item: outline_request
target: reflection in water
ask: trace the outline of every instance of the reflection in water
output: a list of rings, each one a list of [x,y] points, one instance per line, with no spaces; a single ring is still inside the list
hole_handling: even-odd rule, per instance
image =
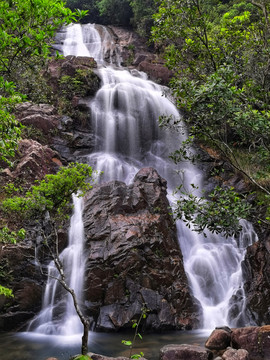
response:
[[[49,336],[37,334],[35,335],[27,333],[19,333],[17,334],[7,334],[1,335],[0,349],[1,359],[6,360],[12,360],[16,359],[25,360],[44,360],[49,357],[55,357],[61,360],[68,360],[72,355],[80,353],[81,343],[81,336]],[[194,344],[203,346],[210,332],[197,331],[181,332],[176,331],[160,334],[147,334],[143,336],[143,340],[138,340],[135,345],[134,349],[134,353],[143,352],[146,358],[153,360],[159,359],[159,351],[162,346],[169,344]],[[121,343],[122,339],[132,339],[133,334],[125,332],[116,334],[96,333],[89,333],[89,351],[107,356],[129,356],[129,349]]]

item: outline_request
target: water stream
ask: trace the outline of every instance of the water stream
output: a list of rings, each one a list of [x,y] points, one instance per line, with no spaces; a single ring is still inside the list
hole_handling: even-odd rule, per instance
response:
[[[164,88],[147,79],[146,75],[136,70],[128,70],[120,67],[120,57],[113,39],[106,28],[89,24],[68,26],[63,34],[63,42],[62,51],[64,55],[91,56],[99,63],[98,74],[102,81],[100,89],[93,99],[86,100],[91,112],[92,129],[95,135],[95,151],[87,156],[87,161],[93,168],[105,172],[100,181],[116,179],[130,183],[138,170],[145,166],[153,166],[168,182],[169,199],[173,200],[172,190],[182,181],[187,189],[191,183],[202,186],[203,176],[196,167],[185,163],[179,164],[177,170],[181,170],[182,177],[177,174],[175,166],[168,158],[169,153],[177,148],[179,144],[185,137],[184,133],[161,129],[158,125],[158,116],[169,115],[180,118],[176,108],[164,94]],[[226,325],[233,326],[241,326],[247,324],[245,313],[245,296],[242,286],[242,277],[241,262],[244,256],[246,247],[256,240],[256,235],[249,223],[243,222],[243,231],[239,239],[227,239],[210,234],[205,238],[188,229],[183,223],[179,221],[178,226],[179,243],[183,254],[185,267],[193,294],[200,302],[203,308],[203,327],[211,330],[216,326]],[[59,289],[53,277],[49,275],[43,302],[43,310],[31,324],[30,329],[42,334],[72,334],[80,332],[80,325],[74,322],[75,316],[71,299],[63,298],[59,301]],[[75,208],[71,223],[69,247],[60,255],[70,271],[70,282],[79,295],[84,284],[76,281],[83,278],[83,226],[81,217],[82,203],[75,197],[74,202]],[[50,275],[54,276],[53,264],[50,264]]]

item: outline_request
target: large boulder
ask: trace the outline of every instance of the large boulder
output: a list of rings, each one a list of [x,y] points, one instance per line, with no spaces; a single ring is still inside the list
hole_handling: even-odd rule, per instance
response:
[[[241,328],[233,329],[232,334],[232,347],[236,349],[244,349],[248,351],[250,359],[259,360],[270,360],[270,326],[269,326],[255,327],[256,326]]]
[[[207,340],[205,345],[208,349],[217,351],[220,350],[226,349],[231,343],[231,330],[228,328],[223,327],[225,328],[216,328],[211,334]]]
[[[153,168],[140,169],[132,184],[128,186],[124,183],[117,181],[113,181],[93,188],[85,199],[84,218],[86,245],[88,256],[86,268],[86,287],[85,294],[90,315],[94,317],[97,330],[114,331],[124,327],[130,327],[134,318],[139,318],[143,304],[150,310],[144,325],[148,328],[154,330],[167,329],[196,328],[199,324],[200,308],[190,293],[187,278],[184,270],[182,255],[177,241],[175,225],[172,218],[169,214],[169,205],[166,195],[166,183]]]
[[[171,344],[163,347],[160,351],[160,359],[163,360],[209,360],[213,359],[213,354],[208,350],[201,346],[193,345],[185,345],[187,344],[177,345]]]
[[[33,128],[38,130],[47,136],[51,134],[59,124],[59,115],[57,115],[55,107],[51,105],[45,104],[36,104],[29,102],[25,102],[17,105],[15,114],[17,120],[27,127],[32,126],[31,133],[28,134],[31,136],[35,136]]]

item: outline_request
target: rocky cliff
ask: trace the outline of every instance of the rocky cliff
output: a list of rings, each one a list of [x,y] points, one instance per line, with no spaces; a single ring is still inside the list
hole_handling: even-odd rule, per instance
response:
[[[153,330],[184,328],[189,329],[198,327],[199,323],[200,308],[190,293],[183,265],[182,255],[177,241],[175,225],[169,213],[169,205],[166,195],[166,181],[160,177],[153,168],[144,168],[135,176],[133,184],[128,186],[124,183],[117,181],[110,182],[94,188],[85,199],[84,219],[86,242],[88,257],[86,274],[87,278],[85,295],[89,304],[89,310],[96,320],[96,330],[117,330],[124,327],[129,327],[133,318],[139,317],[143,304],[150,310],[145,324],[146,328]]]

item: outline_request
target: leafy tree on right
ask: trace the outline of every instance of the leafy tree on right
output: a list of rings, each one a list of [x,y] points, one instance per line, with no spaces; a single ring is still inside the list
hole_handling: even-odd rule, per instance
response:
[[[268,207],[270,191],[269,177],[270,173],[270,110],[269,106],[270,84],[270,28],[269,19],[270,3],[265,0],[252,1],[188,0],[164,0],[160,2],[158,13],[154,15],[155,25],[152,30],[152,37],[157,47],[164,53],[167,65],[175,73],[170,85],[178,107],[189,129],[190,138],[172,155],[175,161],[189,158],[194,161],[194,155],[188,148],[193,146],[194,139],[202,144],[207,144],[219,151],[223,158],[244,175],[252,184],[262,204]],[[230,187],[225,203],[228,208],[228,218],[231,210],[235,218],[247,216],[251,206],[246,206],[244,201],[236,206],[239,212],[235,212],[234,201],[228,200],[240,198],[237,194],[233,195]],[[193,224],[201,231],[207,223],[196,224],[197,214],[203,209],[196,204],[201,203],[196,196],[192,196],[188,202],[189,215],[192,208],[194,216]],[[231,235],[229,228],[220,226],[217,220],[217,227],[211,228],[212,232],[223,232]],[[176,211],[178,217],[185,218],[186,209],[180,206]],[[212,194],[204,198],[205,205],[211,200]],[[182,194],[182,200],[187,201],[188,194]],[[259,221],[269,221],[266,209],[266,216]],[[240,228],[235,227],[234,233],[238,232]],[[226,196],[222,189],[222,197]]]

